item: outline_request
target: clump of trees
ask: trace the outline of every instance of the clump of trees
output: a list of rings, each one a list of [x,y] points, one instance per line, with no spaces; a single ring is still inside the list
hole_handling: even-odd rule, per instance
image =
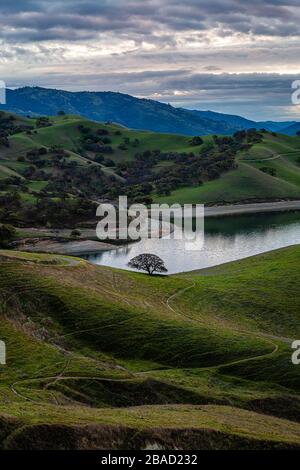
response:
[[[213,144],[202,150],[200,154],[191,153],[163,152],[159,150],[152,151],[148,150],[142,153],[136,153],[134,161],[119,162],[116,167],[116,172],[127,180],[127,186],[124,188],[128,195],[137,197],[139,201],[146,196],[148,198],[153,190],[162,195],[167,195],[173,190],[183,186],[203,184],[203,182],[218,178],[224,172],[236,167],[235,159],[235,155],[241,145],[231,138],[220,138],[216,136]],[[168,165],[163,165],[157,168],[157,164],[162,162],[168,162]]]
[[[0,223],[18,226],[34,226],[38,227],[45,226],[73,228],[77,224],[91,221],[95,219],[97,204],[84,197],[59,197],[56,199],[48,196],[44,189],[35,195],[36,199],[32,201],[25,201],[20,198],[20,194],[16,192],[10,192],[0,196]]]
[[[49,117],[38,117],[36,121],[36,127],[38,128],[42,128],[52,126],[52,124]]]
[[[10,145],[8,137],[11,135],[28,130],[33,129],[33,127],[26,124],[23,124],[17,121],[15,116],[4,112],[0,110],[0,147],[9,147]]]
[[[71,232],[71,237],[76,239],[80,238],[81,234],[81,231],[78,229],[73,229]]]
[[[234,139],[238,142],[242,142],[247,143],[252,145],[256,143],[262,142],[264,130],[262,130],[258,131],[257,129],[253,128],[250,129],[237,131],[233,136]]]
[[[192,146],[197,146],[202,145],[204,141],[203,140],[200,136],[196,136],[192,138],[191,143]]]
[[[93,129],[89,127],[83,125],[79,125],[78,129],[81,134],[81,146],[83,151],[87,151],[95,153],[108,154],[113,154],[113,149],[110,144],[111,144],[111,139],[109,136],[109,131],[103,128]]]

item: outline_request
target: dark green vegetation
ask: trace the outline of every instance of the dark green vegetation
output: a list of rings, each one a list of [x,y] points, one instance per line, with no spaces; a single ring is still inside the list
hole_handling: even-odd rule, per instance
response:
[[[291,341],[300,336],[299,247],[292,247],[264,255],[202,271],[167,277],[143,275],[96,266],[75,258],[1,251],[0,276],[1,315],[0,337],[7,345],[7,365],[1,367],[0,402],[0,432],[2,448],[158,448],[300,448],[300,367],[291,364]]]
[[[233,137],[223,136],[192,137],[129,130],[113,124],[101,124],[61,113],[56,117],[48,118],[22,119],[12,115],[3,114],[0,123],[4,140],[0,145],[0,223],[22,226],[74,227],[81,224],[95,224],[96,203],[102,199],[115,201],[120,194],[127,194],[130,202],[150,203],[151,201],[212,203],[221,202],[291,199],[300,197],[299,139],[252,129],[235,133]]]
[[[144,253],[146,254],[140,254],[129,261],[128,266],[136,270],[143,271],[147,272],[149,275],[153,275],[155,273],[165,273],[168,271],[165,265],[163,260],[154,254]]]
[[[299,124],[292,121],[288,122],[255,122],[239,116],[223,114],[209,111],[196,111],[179,108],[175,108],[170,105],[147,99],[139,99],[129,95],[111,92],[70,92],[62,90],[48,89],[37,87],[26,87],[13,90],[7,90],[7,105],[1,108],[27,116],[29,114],[34,116],[64,114],[76,114],[97,121],[107,121],[114,122],[133,129],[142,129],[160,132],[190,135],[196,135],[221,134],[230,135],[239,130],[253,128],[265,128],[271,131],[276,131],[286,133],[286,128],[295,135],[293,126]],[[295,129],[299,130],[299,126]]]

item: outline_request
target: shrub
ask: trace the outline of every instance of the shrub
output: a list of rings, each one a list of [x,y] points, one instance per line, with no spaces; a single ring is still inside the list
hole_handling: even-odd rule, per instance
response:
[[[10,225],[6,224],[0,224],[0,246],[2,247],[6,247],[14,238],[16,234],[16,231],[14,227]]]

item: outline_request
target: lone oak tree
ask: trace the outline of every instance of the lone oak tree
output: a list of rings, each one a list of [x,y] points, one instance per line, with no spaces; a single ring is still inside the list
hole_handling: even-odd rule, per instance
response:
[[[135,269],[140,270],[147,271],[149,275],[151,275],[155,272],[161,273],[166,272],[168,271],[164,264],[164,262],[161,258],[154,254],[141,254],[129,260],[128,266]]]

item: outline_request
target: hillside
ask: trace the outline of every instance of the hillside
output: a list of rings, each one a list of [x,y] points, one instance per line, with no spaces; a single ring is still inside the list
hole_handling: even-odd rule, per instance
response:
[[[62,109],[68,114],[79,115],[88,119],[102,122],[109,121],[134,129],[139,129],[167,133],[190,135],[199,135],[219,134],[230,135],[239,130],[253,128],[265,128],[271,131],[282,131],[286,127],[295,124],[294,122],[279,123],[273,122],[256,122],[241,117],[207,111],[196,111],[179,108],[175,108],[168,104],[161,103],[153,100],[139,99],[129,95],[112,92],[70,92],[62,90],[48,89],[37,87],[27,87],[14,90],[7,90],[7,105],[0,108],[26,116],[30,115],[37,116],[43,115],[54,116]]]
[[[300,414],[300,368],[291,364],[291,339],[299,336],[299,274],[300,248],[293,247],[203,271],[167,277],[153,277],[92,265],[79,259],[49,255],[31,255],[19,252],[0,251],[0,284],[1,306],[0,337],[7,345],[7,366],[1,366],[0,436],[1,447],[6,449],[93,448],[196,448],[300,448],[299,422]]]
[[[3,222],[26,224],[29,219],[43,226],[47,221],[56,225],[62,220],[67,223],[65,216],[58,214],[69,211],[68,217],[74,224],[83,212],[79,207],[84,197],[87,221],[95,217],[96,200],[104,199],[115,200],[119,194],[128,194],[134,200],[147,202],[154,187],[149,180],[155,182],[167,176],[168,154],[174,159],[180,154],[181,161],[175,164],[176,171],[180,174],[180,169],[185,163],[185,155],[214,147],[210,136],[194,143],[190,137],[132,131],[115,125],[101,124],[75,116],[65,115],[53,118],[24,119],[28,130],[23,131],[16,126],[5,132],[4,142],[0,146],[0,188],[2,205],[9,209],[4,215]],[[140,158],[140,164],[136,164],[136,158]],[[147,175],[147,165],[151,174]],[[215,171],[223,171],[222,166]],[[56,213],[56,220],[51,220]],[[31,206],[35,207],[33,215]],[[152,160],[150,167],[147,162]]]
[[[253,130],[240,131],[231,136],[201,136],[192,137],[132,130],[112,124],[102,124],[87,120],[79,116],[65,115],[29,119],[2,113],[0,119],[0,129],[2,136],[0,143],[0,204],[5,210],[0,210],[0,222],[20,227],[37,227],[72,228],[84,224],[95,224],[96,202],[105,200],[116,201],[119,195],[127,195],[130,202],[140,202],[148,204],[154,201],[175,203],[198,203],[215,204],[236,202],[275,201],[281,199],[300,199],[300,138]]]
[[[262,141],[258,143],[254,143],[250,149],[239,152],[236,157],[238,168],[232,171],[222,174],[220,178],[199,186],[188,186],[172,191],[170,195],[156,197],[155,201],[171,203],[175,202],[188,203],[196,203],[200,201],[207,203],[223,202],[225,203],[242,201],[246,202],[257,201],[263,201],[294,198],[300,198],[300,138],[287,136],[275,133],[264,133]]]

